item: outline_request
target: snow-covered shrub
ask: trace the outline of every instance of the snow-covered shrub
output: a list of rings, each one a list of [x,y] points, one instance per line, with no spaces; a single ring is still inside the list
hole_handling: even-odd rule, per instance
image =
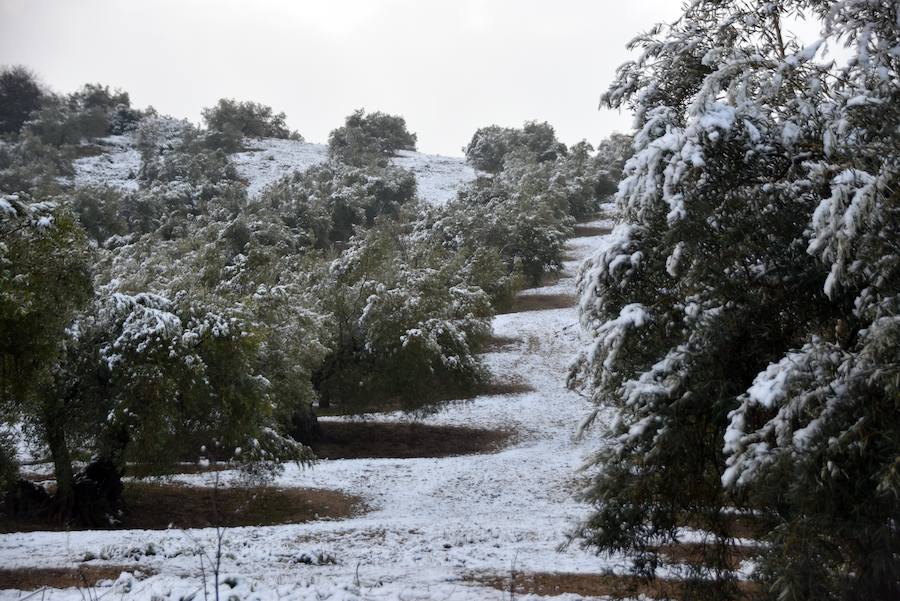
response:
[[[123,471],[127,462],[164,463],[198,457],[202,447],[219,450],[221,458],[230,458],[236,454],[257,452],[257,459],[276,459],[272,453],[285,451],[269,432],[275,424],[269,392],[271,384],[258,370],[260,338],[240,309],[218,308],[208,297],[201,302],[181,294],[178,303],[153,293],[129,294],[116,292],[100,295],[91,311],[83,316],[70,328],[70,351],[60,369],[67,372],[60,391],[70,390],[68,397],[102,408],[95,449]],[[307,458],[298,446],[299,456],[281,459]]]
[[[74,175],[70,151],[42,142],[39,138],[26,131],[18,140],[12,143],[0,145],[0,191],[12,193],[31,192],[43,196],[55,192],[59,189],[58,177]]]
[[[502,169],[504,157],[516,143],[516,129],[493,125],[478,129],[464,150],[467,161],[476,169],[490,173],[495,173]]]
[[[495,248],[506,264],[507,274],[536,286],[544,274],[561,268],[566,236],[571,232],[572,218],[567,214],[568,204],[562,188],[552,185],[552,166],[524,160],[507,161],[507,167],[495,177],[481,180],[460,192],[457,199],[449,203],[438,213],[440,222],[436,224],[436,232],[446,237],[446,243],[462,248]]]
[[[68,198],[67,202],[77,217],[79,222],[91,238],[98,243],[102,243],[113,235],[123,235],[128,233],[128,224],[123,214],[124,205],[122,192],[117,189],[106,186],[90,186],[76,189]]]
[[[230,213],[246,199],[246,193],[235,168],[228,155],[221,150],[210,150],[205,143],[205,133],[187,125],[167,142],[154,141],[152,130],[142,130],[146,134],[140,171],[141,189],[137,194],[127,196],[129,231],[155,231],[167,238],[185,237],[192,226],[191,220],[216,208],[231,207]]]
[[[209,131],[205,140],[211,148],[224,150],[228,152],[235,152],[241,149],[243,137],[263,138],[267,137],[298,140],[303,140],[299,133],[291,130],[286,126],[286,113],[275,113],[271,107],[248,101],[239,102],[233,99],[222,99],[213,107],[203,109],[202,114]]]
[[[337,161],[356,166],[362,166],[374,163],[385,164],[385,159],[400,150],[416,150],[416,134],[409,132],[403,117],[383,113],[379,111],[367,114],[362,108],[347,117],[343,126],[332,131],[329,135],[329,157]]]
[[[143,236],[135,229],[129,236],[107,240],[108,253],[99,267],[101,281],[115,283],[120,289],[150,291],[171,297],[186,289],[205,297],[220,299],[219,304],[232,307],[241,306],[259,341],[253,369],[269,382],[268,395],[273,408],[274,420],[283,432],[307,413],[306,409],[315,398],[309,374],[320,364],[328,339],[320,316],[310,309],[315,302],[309,297],[310,276],[321,260],[282,221],[279,215],[260,203],[233,202],[228,197],[212,199],[180,227],[170,230],[164,223]],[[125,197],[134,201],[144,198],[142,193]]]
[[[139,176],[141,180],[151,184],[155,182],[182,182],[197,187],[210,186],[226,180],[234,181],[238,179],[236,170],[225,152],[221,150],[211,150],[206,147],[204,132],[191,127],[185,127],[172,147],[160,153],[147,152],[142,161]],[[151,142],[147,141],[147,146],[152,146]]]
[[[402,207],[415,201],[416,180],[411,172],[395,166],[358,168],[331,161],[283,178],[264,191],[260,200],[278,214],[296,236],[307,246],[326,248],[337,242],[346,242],[352,235],[356,226],[371,227],[377,218],[383,216],[396,217]]]

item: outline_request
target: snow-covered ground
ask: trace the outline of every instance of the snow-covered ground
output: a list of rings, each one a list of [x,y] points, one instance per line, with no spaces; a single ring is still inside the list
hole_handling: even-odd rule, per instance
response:
[[[426,419],[426,423],[513,428],[519,433],[514,444],[496,453],[435,459],[326,460],[307,470],[289,466],[276,484],[341,490],[364,498],[371,511],[353,519],[281,526],[231,529],[226,532],[224,573],[235,577],[236,587],[223,589],[244,599],[279,599],[502,600],[504,593],[465,581],[464,575],[481,570],[508,573],[512,567],[524,571],[594,572],[617,565],[580,549],[576,543],[558,551],[568,532],[589,510],[571,496],[578,488],[578,468],[586,454],[596,447],[597,439],[574,440],[575,427],[591,407],[587,401],[564,387],[567,366],[584,341],[580,337],[574,308],[501,315],[494,319],[495,333],[518,341],[485,357],[496,375],[528,382],[535,391],[522,394],[482,397],[454,405]],[[92,555],[112,564],[133,563],[136,570],[149,568],[159,573],[137,583],[124,576],[115,587],[97,589],[120,599],[177,599],[202,592],[196,543],[178,531],[103,531],[0,534],[0,566],[71,566]],[[566,272],[576,274],[578,263],[604,241],[600,236],[574,239]],[[42,596],[48,600],[80,600],[81,592],[71,589],[50,591]],[[320,552],[333,556],[337,564],[317,566],[300,563],[301,556],[316,557]],[[574,294],[574,277],[563,278],[552,292]],[[213,532],[203,529],[192,533],[200,540],[212,541]],[[21,599],[21,591],[0,592],[0,600]],[[181,477],[194,484],[208,479],[208,474]],[[379,416],[391,420],[407,419],[399,413]],[[558,599],[581,598],[568,594]]]
[[[139,187],[138,176],[141,164],[140,153],[134,146],[132,135],[117,135],[100,139],[96,142],[104,151],[100,154],[76,159],[73,163],[75,172],[74,183],[79,186],[98,185],[108,185],[128,191],[136,191]]]
[[[247,192],[252,199],[270,184],[295,171],[301,171],[327,160],[327,146],[284,139],[246,139],[246,151],[231,155],[241,179],[247,182]],[[131,191],[139,187],[140,154],[134,147],[133,135],[108,136],[97,141],[103,152],[94,156],[74,160],[75,171],[74,182],[79,185],[107,184]],[[392,163],[415,173],[420,198],[432,204],[440,204],[454,198],[458,189],[476,178],[476,171],[461,157],[450,157],[406,151],[401,151],[392,159]],[[177,132],[171,125],[168,133]]]

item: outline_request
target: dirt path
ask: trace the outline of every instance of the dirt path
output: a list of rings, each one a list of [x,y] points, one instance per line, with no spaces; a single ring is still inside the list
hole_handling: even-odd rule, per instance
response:
[[[445,599],[461,601],[504,598],[502,592],[462,580],[471,571],[507,571],[513,566],[522,571],[594,572],[612,565],[573,545],[560,552],[557,548],[574,525],[588,510],[571,497],[577,487],[576,472],[585,455],[595,448],[596,440],[573,440],[575,426],[590,409],[588,402],[564,387],[567,367],[582,344],[574,306],[499,315],[494,319],[494,335],[516,340],[485,356],[494,374],[528,383],[534,390],[526,393],[482,397],[453,404],[424,423],[517,430],[518,442],[495,453],[455,457],[410,459],[362,459],[323,461],[311,470],[289,467],[275,484],[340,490],[364,498],[370,512],[348,520],[254,528],[233,528],[226,533],[224,572],[235,577],[228,591],[242,599]],[[196,542],[183,533],[171,530],[12,534],[0,536],[0,564],[4,566],[58,567],[76,564],[91,556],[116,565],[131,561],[135,566],[158,574],[131,585],[130,592],[116,589],[116,599],[174,599],[201,590]],[[592,235],[570,240],[566,276],[551,286],[523,292],[529,297],[574,295],[578,263],[603,241],[596,221],[582,231]],[[54,591],[44,599],[82,599],[78,590]],[[194,531],[193,539],[212,542],[211,531]],[[406,421],[403,414],[378,415],[384,421]],[[203,483],[205,475],[180,477],[188,483]],[[18,593],[0,593],[0,599],[18,599]]]

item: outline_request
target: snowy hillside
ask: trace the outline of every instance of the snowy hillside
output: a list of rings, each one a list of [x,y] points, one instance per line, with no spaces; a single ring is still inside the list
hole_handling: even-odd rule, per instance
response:
[[[286,139],[265,138],[246,140],[246,151],[230,155],[240,176],[247,184],[248,195],[252,198],[278,179],[295,171],[301,171],[327,160],[327,146]],[[99,139],[97,146],[103,152],[75,160],[75,183],[79,185],[108,184],[127,190],[136,190],[138,186],[138,173],[140,169],[140,155],[135,146],[134,135],[127,134]],[[418,186],[418,194],[425,201],[434,204],[441,204],[453,198],[460,187],[476,179],[476,171],[461,157],[448,157],[401,150],[392,162],[396,165],[409,170],[415,174]],[[181,122],[172,121],[173,127]]]

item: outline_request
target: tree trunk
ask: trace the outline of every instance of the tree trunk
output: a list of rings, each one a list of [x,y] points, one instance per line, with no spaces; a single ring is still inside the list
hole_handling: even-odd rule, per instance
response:
[[[291,429],[290,434],[292,438],[304,444],[311,444],[317,441],[321,435],[321,430],[314,410],[310,403],[302,402],[294,413],[291,418]]]
[[[55,411],[56,408],[47,408],[43,417],[43,426],[54,466],[54,473],[57,487],[54,499],[55,499],[56,510],[61,518],[67,520],[71,517],[74,509],[74,476],[71,457],[66,440],[65,431],[65,423],[60,411]]]

